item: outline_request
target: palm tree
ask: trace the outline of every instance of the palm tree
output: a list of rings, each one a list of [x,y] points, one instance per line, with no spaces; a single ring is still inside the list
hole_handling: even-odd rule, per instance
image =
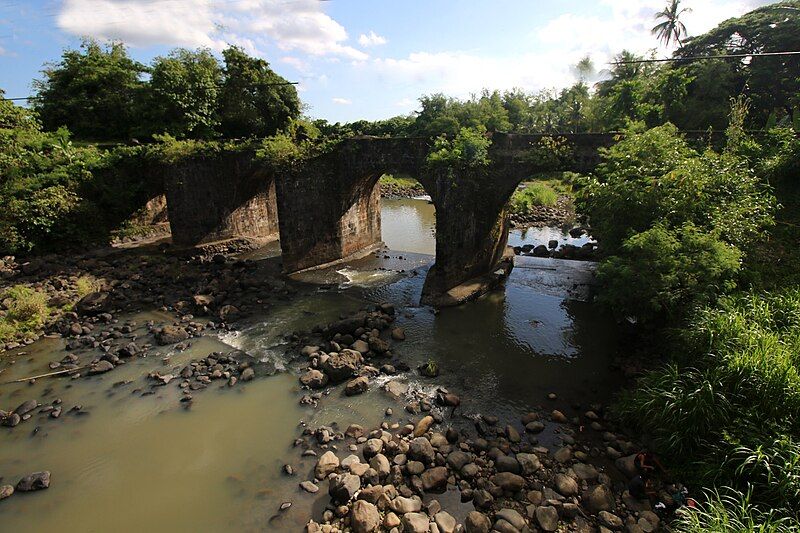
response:
[[[657,35],[660,40],[667,46],[674,40],[680,47],[681,43],[681,38],[687,36],[687,30],[680,18],[683,14],[691,11],[691,8],[680,8],[681,0],[670,0],[666,7],[655,15],[656,20],[664,20],[651,29],[653,34]]]

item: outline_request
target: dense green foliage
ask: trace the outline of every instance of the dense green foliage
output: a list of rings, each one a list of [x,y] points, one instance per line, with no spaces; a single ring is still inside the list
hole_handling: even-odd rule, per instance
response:
[[[708,149],[701,153],[690,148],[670,124],[642,132],[630,132],[607,152],[595,176],[586,182],[578,202],[587,213],[606,254],[597,271],[603,286],[597,300],[624,316],[633,316],[648,324],[652,335],[663,336],[661,329],[669,327],[675,340],[666,347],[670,362],[646,374],[617,401],[615,411],[623,424],[645,434],[655,451],[665,456],[686,482],[723,491],[724,497],[712,495],[700,511],[690,511],[677,526],[679,531],[795,531],[800,511],[800,295],[797,272],[798,211],[797,135],[789,130],[776,130],[757,140],[743,133],[747,105],[741,100],[733,102],[727,147],[719,154]],[[778,226],[772,226],[775,204],[772,189],[783,205],[777,212]],[[749,284],[750,289],[742,294],[735,289]]]
[[[444,135],[439,136],[435,141],[427,157],[427,163],[434,168],[474,168],[489,165],[488,150],[491,142],[480,129],[461,128],[454,137],[450,138]]]
[[[597,273],[607,287],[599,298],[618,313],[645,321],[685,316],[694,306],[712,303],[716,297],[733,288],[741,259],[772,223],[774,200],[768,189],[740,158],[728,153],[717,154],[710,150],[699,153],[688,146],[674,126],[668,124],[640,133],[631,131],[614,146],[603,152],[603,161],[594,176],[586,181],[577,202],[580,211],[588,216],[593,230],[607,256]]]
[[[149,125],[153,131],[166,133],[176,137],[205,138],[213,137],[219,126],[219,117],[217,106],[223,75],[222,69],[217,60],[208,50],[199,50],[195,52],[179,48],[166,56],[156,58],[153,63],[149,88],[151,93],[148,107],[153,117]]]
[[[633,235],[624,241],[618,253],[605,259],[598,269],[598,278],[605,287],[596,300],[618,313],[644,321],[651,321],[657,318],[681,316],[696,305],[713,303],[718,295],[723,294],[735,287],[734,279],[739,269],[741,253],[738,249],[687,222],[684,226],[672,229],[659,225]]]
[[[134,129],[143,109],[143,101],[145,94],[145,85],[140,78],[146,70],[145,66],[130,59],[124,46],[119,43],[111,43],[106,48],[93,41],[85,41],[79,50],[65,50],[59,63],[47,66],[43,71],[44,79],[34,82],[38,98],[34,103],[43,123],[49,131],[65,126],[82,137],[93,139],[116,139],[123,138]]]
[[[223,136],[236,138],[269,136],[287,128],[300,115],[301,105],[295,88],[271,69],[267,61],[249,56],[241,49],[232,45],[223,51],[223,65],[210,51],[177,49],[165,56],[155,58],[151,67],[132,61],[122,43],[112,43],[104,47],[94,41],[86,40],[79,50],[65,50],[60,61],[43,69],[44,78],[35,82],[38,98],[33,102],[47,131],[66,126],[77,138],[97,140],[124,140],[136,135],[146,138],[165,133],[180,138],[207,139]],[[144,81],[144,74],[150,74],[150,80]]]
[[[745,490],[751,486],[754,500],[797,515],[800,510],[800,407],[800,291],[795,288],[772,294],[747,294],[724,299],[718,307],[706,308],[697,314],[694,322],[687,331],[681,354],[674,362],[645,376],[635,389],[625,395],[618,407],[621,418],[649,434],[655,447],[700,482],[730,486]]]

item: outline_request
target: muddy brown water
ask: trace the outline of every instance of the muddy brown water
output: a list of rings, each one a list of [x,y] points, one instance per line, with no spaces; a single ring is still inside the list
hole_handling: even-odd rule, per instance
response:
[[[310,294],[275,306],[265,316],[250,318],[237,332],[201,337],[182,353],[162,347],[105,375],[82,379],[48,378],[29,384],[0,385],[0,408],[11,409],[31,398],[46,404],[60,397],[65,411],[56,421],[40,413],[13,429],[0,427],[0,483],[14,483],[24,474],[49,469],[53,482],[47,491],[15,495],[0,503],[0,531],[118,532],[153,531],[299,531],[311,516],[318,519],[327,501],[325,482],[313,497],[299,489],[298,482],[312,478],[314,458],[303,458],[292,444],[303,426],[337,425],[342,429],[354,422],[372,428],[384,420],[402,423],[413,417],[403,411],[403,404],[380,390],[381,377],[363,396],[345,398],[340,387],[331,389],[316,409],[299,405],[300,389],[282,334],[327,322],[369,304],[390,301],[399,307],[397,324],[406,329],[407,339],[393,349],[411,368],[433,359],[442,371],[437,379],[422,379],[413,371],[397,377],[429,395],[442,385],[462,396],[462,414],[486,413],[498,416],[503,423],[517,423],[520,415],[538,407],[573,412],[571,405],[606,401],[620,380],[608,367],[614,343],[614,325],[587,302],[568,301],[559,289],[558,267],[546,272],[556,289],[543,290],[526,267],[515,269],[505,288],[473,303],[436,314],[417,304],[426,272],[433,260],[435,211],[425,200],[384,200],[383,231],[388,250],[353,263],[310,275],[309,282],[326,283]],[[233,349],[241,349],[274,364],[279,373],[231,388],[216,384],[198,393],[188,410],[180,404],[177,383],[151,390],[145,376],[152,370],[166,371],[213,352]],[[47,363],[65,356],[63,339],[45,339],[1,359],[1,381],[48,372]],[[545,244],[551,239],[582,244],[555,227],[511,233],[511,244]],[[152,312],[119,318],[138,323],[137,335],[144,336],[147,320],[172,321],[170,316]],[[469,510],[453,491],[436,497],[461,517]],[[550,427],[540,436],[544,444],[555,445],[559,438]],[[271,257],[280,252],[274,244],[251,257]],[[470,426],[460,414],[443,425]],[[296,476],[283,475],[283,464],[293,464]],[[287,511],[278,511],[282,502],[293,503]],[[550,391],[559,394],[555,402],[545,398]],[[385,419],[385,408],[392,407],[395,415]],[[85,415],[68,411],[80,404]],[[350,454],[340,443],[339,458]]]

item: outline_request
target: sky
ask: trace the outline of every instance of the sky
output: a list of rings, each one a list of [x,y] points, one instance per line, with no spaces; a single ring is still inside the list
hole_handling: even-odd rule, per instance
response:
[[[248,53],[266,59],[277,73],[297,83],[308,116],[332,121],[376,120],[414,112],[420,95],[440,92],[463,99],[485,88],[503,90],[519,88],[529,91],[564,88],[575,82],[574,65],[588,54],[600,72],[616,53],[624,49],[666,57],[672,51],[661,46],[650,31],[655,23],[654,14],[665,6],[665,0],[179,0],[0,0],[0,86],[9,98],[33,95],[31,84],[46,63],[57,62],[64,49],[78,47],[82,37],[125,41],[133,58],[146,63],[176,47],[206,47],[218,53],[231,43],[243,47]],[[682,5],[692,9],[683,19],[690,35],[702,34],[720,22],[771,2],[767,0],[683,0]]]

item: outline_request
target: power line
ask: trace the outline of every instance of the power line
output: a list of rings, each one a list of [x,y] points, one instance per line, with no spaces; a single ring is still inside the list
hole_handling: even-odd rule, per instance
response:
[[[789,56],[800,55],[800,51],[781,51],[779,52],[749,53],[737,54],[716,55],[694,56],[658,59],[646,59],[626,61],[618,61],[610,62],[607,64],[614,65],[639,64],[648,63],[674,62],[713,59],[739,59],[751,57]]]

